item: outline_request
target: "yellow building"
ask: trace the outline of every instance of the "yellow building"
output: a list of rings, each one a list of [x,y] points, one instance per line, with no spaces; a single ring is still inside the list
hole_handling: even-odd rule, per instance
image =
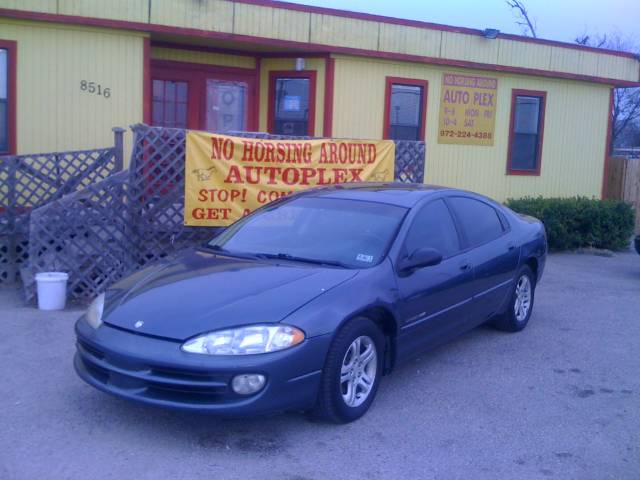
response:
[[[640,86],[640,61],[630,54],[498,33],[262,0],[0,0],[0,153],[30,153],[100,147],[111,143],[111,127],[141,123],[217,131],[256,130],[287,134],[361,138],[425,139],[427,145],[425,182],[471,189],[499,199],[541,194],[601,196],[605,176],[612,88]]]

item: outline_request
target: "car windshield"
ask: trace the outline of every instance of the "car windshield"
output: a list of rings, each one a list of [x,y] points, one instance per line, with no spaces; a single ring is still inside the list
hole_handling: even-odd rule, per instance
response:
[[[237,222],[208,243],[208,247],[234,254],[248,254],[266,258],[274,258],[355,268],[371,267],[381,261],[406,212],[405,208],[379,203],[352,200],[310,197],[300,197],[258,210],[249,216]]]

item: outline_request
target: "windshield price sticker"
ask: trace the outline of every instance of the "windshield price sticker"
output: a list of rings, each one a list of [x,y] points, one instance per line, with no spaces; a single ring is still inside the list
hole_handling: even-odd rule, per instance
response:
[[[361,253],[356,256],[356,260],[363,262],[370,263],[372,263],[374,258],[373,255],[371,255],[361,254]]]
[[[395,143],[390,140],[375,141],[357,140],[306,140],[294,141],[242,138],[189,130],[186,142],[184,224],[192,226],[227,226],[261,206],[306,188],[340,183],[369,181],[376,182],[394,181]]]

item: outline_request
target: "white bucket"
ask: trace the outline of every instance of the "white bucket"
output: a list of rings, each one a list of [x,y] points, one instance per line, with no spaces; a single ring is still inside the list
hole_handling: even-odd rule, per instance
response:
[[[64,309],[66,301],[66,290],[68,274],[63,272],[43,272],[36,274],[35,278],[37,283],[38,304],[39,310],[59,310]]]

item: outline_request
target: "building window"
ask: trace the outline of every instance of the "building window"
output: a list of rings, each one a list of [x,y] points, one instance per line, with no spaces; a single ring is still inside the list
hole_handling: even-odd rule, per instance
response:
[[[387,77],[386,83],[385,106],[383,137],[387,139],[400,140],[425,140],[426,101],[427,95],[427,81],[391,77]]]
[[[316,71],[304,71],[300,72],[270,72],[269,120],[268,131],[273,134],[300,136],[313,136],[315,128],[315,105]]]
[[[510,129],[507,173],[514,174],[520,174],[539,175],[540,171],[546,99],[546,92],[519,90],[513,90]]]
[[[157,126],[175,128],[187,128],[188,91],[188,83],[184,81],[177,81],[153,79],[152,125]]]
[[[6,41],[0,40],[0,154],[15,154],[15,86],[16,64],[15,59],[16,43],[11,41]]]
[[[8,49],[0,49],[0,152],[6,152],[9,150],[8,139],[9,135],[8,116]]]

